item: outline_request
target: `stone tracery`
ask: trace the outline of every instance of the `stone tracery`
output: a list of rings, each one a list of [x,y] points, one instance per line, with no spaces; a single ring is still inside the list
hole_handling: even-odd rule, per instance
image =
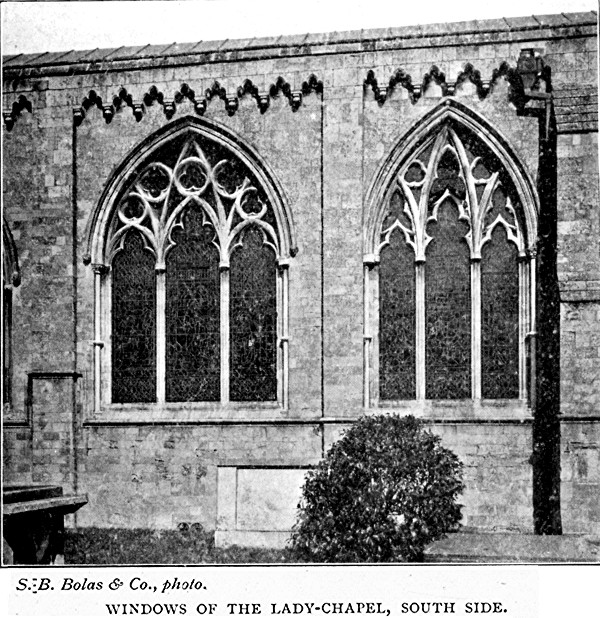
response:
[[[247,226],[252,225],[260,227],[265,236],[265,241],[273,247],[276,255],[280,255],[278,236],[267,203],[267,199],[256,180],[232,158],[221,158],[211,161],[196,138],[186,140],[174,164],[170,165],[160,160],[151,161],[137,174],[133,183],[123,196],[117,208],[108,245],[107,256],[112,256],[121,249],[124,238],[130,230],[138,230],[144,239],[147,247],[155,256],[158,269],[164,269],[166,255],[175,244],[173,233],[176,228],[184,226],[184,213],[190,206],[198,207],[202,213],[204,225],[210,225],[216,233],[221,266],[228,266],[232,250]]]
[[[527,398],[527,332],[532,330],[534,271],[535,260],[529,246],[535,243],[536,212],[524,179],[514,168],[500,144],[495,148],[493,132],[475,131],[475,123],[458,102],[447,101],[429,114],[437,121],[428,126],[426,119],[406,139],[413,147],[394,150],[379,172],[367,200],[374,208],[367,212],[365,267],[365,407],[371,404],[369,365],[373,362],[380,368],[373,391],[374,400],[391,401],[436,399]],[[378,325],[370,325],[370,303],[377,302]],[[377,333],[372,351],[379,359],[371,359],[371,328]],[[376,302],[369,296],[372,284],[375,289]],[[397,289],[397,278],[405,282]]]

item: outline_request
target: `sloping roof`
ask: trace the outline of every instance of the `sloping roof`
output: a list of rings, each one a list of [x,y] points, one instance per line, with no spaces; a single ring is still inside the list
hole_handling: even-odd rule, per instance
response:
[[[580,13],[564,13],[556,15],[535,15],[528,17],[506,18],[450,23],[430,24],[392,28],[268,37],[236,40],[202,41],[191,43],[174,43],[115,48],[13,55],[3,57],[3,70],[8,73],[24,72],[41,74],[64,73],[67,67],[70,72],[85,72],[107,68],[120,68],[153,66],[158,59],[163,66],[193,61],[217,62],[297,55],[350,52],[418,46],[446,45],[455,42],[464,44],[464,37],[474,37],[470,43],[495,42],[502,34],[518,38],[520,33],[529,40],[536,38],[536,33],[541,38],[578,34],[588,27],[597,25],[597,13],[592,11]]]

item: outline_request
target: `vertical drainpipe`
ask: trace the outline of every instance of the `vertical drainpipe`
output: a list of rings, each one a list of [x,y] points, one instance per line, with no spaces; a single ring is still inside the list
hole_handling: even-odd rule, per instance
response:
[[[78,314],[77,310],[78,296],[77,257],[78,225],[78,212],[77,201],[78,197],[77,170],[77,129],[74,117],[72,123],[72,190],[71,194],[72,200],[72,278],[72,317],[73,359],[72,363],[73,375],[77,375],[78,369]],[[71,452],[71,469],[73,489],[74,493],[78,493],[78,457],[79,439],[78,424],[77,379],[72,380],[72,419],[70,448]],[[73,514],[73,525],[77,528],[77,513]]]
[[[325,316],[324,312],[325,308],[324,293],[325,289],[324,282],[324,185],[324,115],[325,111],[324,98],[324,88],[321,94],[320,140],[320,212],[321,235],[320,242],[320,267],[321,289],[321,322],[320,326],[321,344],[321,415],[323,420],[325,416],[325,370],[324,366],[325,358],[325,352],[324,339],[325,331],[324,322]],[[321,456],[324,457],[325,453],[325,423],[321,422]]]

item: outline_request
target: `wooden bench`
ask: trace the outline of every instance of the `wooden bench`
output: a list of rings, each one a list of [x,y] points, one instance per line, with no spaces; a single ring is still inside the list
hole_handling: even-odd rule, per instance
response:
[[[88,502],[87,495],[63,495],[63,487],[46,485],[3,486],[3,564],[64,564],[64,516],[76,511]]]

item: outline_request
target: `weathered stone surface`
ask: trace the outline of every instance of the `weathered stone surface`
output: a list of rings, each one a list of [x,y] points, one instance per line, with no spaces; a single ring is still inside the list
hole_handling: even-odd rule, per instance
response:
[[[504,63],[514,68],[522,48],[538,48],[552,72],[557,129],[558,276],[561,296],[561,413],[578,421],[562,424],[562,512],[565,532],[599,530],[598,412],[600,404],[600,273],[596,93],[596,16],[592,14],[465,23],[233,42],[212,42],[5,58],[3,104],[13,128],[4,132],[4,214],[19,254],[22,283],[13,290],[12,389],[3,436],[5,480],[16,483],[51,482],[89,494],[89,505],[78,514],[79,525],[173,527],[183,522],[218,528],[217,515],[234,497],[219,495],[220,475],[235,469],[244,483],[236,489],[246,525],[260,543],[269,541],[257,528],[271,525],[271,532],[289,524],[290,487],[301,477],[300,469],[314,465],[349,420],[363,413],[363,240],[366,197],[377,173],[393,148],[421,119],[442,103],[444,89],[501,136],[534,186],[541,187],[540,154],[544,123],[532,113],[516,113]],[[92,267],[84,264],[87,230],[107,183],[132,150],[170,123],[191,116],[228,128],[260,156],[280,184],[292,211],[299,251],[289,264],[289,410],[268,412],[277,424],[248,418],[257,410],[236,409],[221,423],[201,409],[185,410],[168,425],[138,410],[135,422],[121,409],[110,421],[93,419],[94,288]],[[532,531],[531,424],[501,417],[495,406],[482,407],[471,419],[431,425],[466,464],[465,525],[488,530]],[[447,81],[420,90],[435,64]],[[387,89],[399,68],[411,77],[412,90],[401,83]],[[481,79],[455,84],[470,63]],[[28,373],[61,372],[72,376],[35,378],[28,391]],[[439,407],[437,421],[449,420],[452,410]],[[217,83],[224,89],[224,97],[206,95]],[[364,87],[370,69],[377,81]],[[262,499],[271,506],[253,508]]]

